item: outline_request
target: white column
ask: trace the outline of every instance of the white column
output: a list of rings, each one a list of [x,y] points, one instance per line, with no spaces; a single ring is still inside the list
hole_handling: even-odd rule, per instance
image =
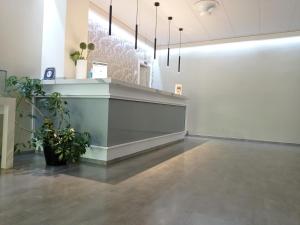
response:
[[[44,0],[44,13],[43,32],[42,55],[42,59],[41,74],[43,75],[46,68],[51,67],[56,67],[56,76],[60,78],[75,78],[75,68],[74,64],[70,58],[70,53],[75,50],[79,50],[79,46],[80,42],[87,42],[88,36],[88,20],[89,0]]]
[[[4,114],[3,124],[3,128],[2,147],[1,168],[4,169],[9,169],[13,167],[14,147],[15,124],[15,114],[16,104],[15,99],[9,98],[0,98],[0,114]]]

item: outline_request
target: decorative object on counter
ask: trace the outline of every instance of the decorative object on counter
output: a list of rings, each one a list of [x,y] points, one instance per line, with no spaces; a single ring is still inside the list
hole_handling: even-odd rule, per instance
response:
[[[4,95],[5,91],[5,84],[7,75],[7,71],[3,70],[0,70],[0,96]]]
[[[94,62],[92,68],[92,77],[90,78],[95,79],[101,79],[108,78],[108,68],[107,63],[98,62]]]
[[[54,67],[48,67],[50,68],[46,68],[44,75],[44,80],[54,80],[56,76],[56,71]]]
[[[92,51],[95,49],[95,45],[92,43],[86,44],[85,42],[81,42],[80,45],[80,47],[81,51],[76,51],[70,54],[71,59],[72,59],[75,64],[76,68],[76,79],[87,79],[87,60],[91,51]],[[84,51],[87,50],[86,57],[84,55]]]
[[[182,84],[176,84],[175,87],[175,94],[180,95],[182,95],[183,89]]]
[[[170,63],[170,43],[171,29],[171,22],[173,18],[174,17],[169,16],[171,17],[168,17],[169,24],[169,28],[168,41],[168,48],[167,52],[168,50],[167,55],[167,67],[169,67]]]
[[[12,76],[7,79],[6,86],[7,94],[17,98],[17,112],[21,118],[27,117],[36,121],[36,129],[31,130],[19,126],[19,128],[32,134],[33,138],[25,144],[15,144],[15,151],[20,151],[20,147],[31,149],[34,147],[38,150],[43,149],[47,165],[55,166],[59,165],[63,165],[67,163],[75,163],[79,161],[81,155],[86,152],[86,148],[90,146],[90,134],[86,132],[82,133],[75,131],[70,122],[70,113],[68,107],[68,103],[62,98],[60,93],[55,92],[45,96],[45,92],[42,85],[41,80],[35,79],[31,79],[27,77],[18,78],[14,76]],[[20,106],[21,101],[32,107],[34,112],[33,114],[28,114],[23,111]]]
[[[156,59],[157,41],[157,18],[158,20],[157,16],[158,16],[157,14],[158,8],[160,5],[160,3],[159,2],[155,2],[154,5],[156,9],[156,13],[155,26],[155,31],[154,46],[154,59]]]
[[[135,34],[135,48],[137,51],[138,39],[138,20],[139,6],[139,0],[137,0],[137,6],[136,15],[136,19]]]
[[[183,28],[179,28],[180,36],[179,48],[179,52],[178,67],[178,73],[182,72],[181,71],[181,52],[182,38],[182,34]]]
[[[110,0],[109,15],[109,36],[113,35],[112,34],[112,0]]]
[[[77,59],[76,72],[76,79],[87,79],[87,60],[83,59],[79,59],[78,61]]]

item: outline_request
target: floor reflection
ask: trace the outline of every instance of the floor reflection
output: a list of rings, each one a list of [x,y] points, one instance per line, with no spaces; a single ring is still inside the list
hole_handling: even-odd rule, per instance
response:
[[[14,174],[30,174],[36,176],[56,176],[62,174],[78,177],[111,184],[116,184],[125,180],[168,160],[194,148],[206,142],[206,139],[192,138],[186,138],[185,140],[168,146],[158,150],[153,151],[128,159],[122,161],[106,167],[86,163],[82,163],[78,165],[73,165],[57,167],[46,167],[43,155],[37,154],[24,154],[16,156]],[[9,174],[9,171],[5,172]]]

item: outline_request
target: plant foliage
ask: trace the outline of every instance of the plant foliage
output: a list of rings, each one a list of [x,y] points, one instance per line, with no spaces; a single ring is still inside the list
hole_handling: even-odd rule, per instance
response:
[[[25,113],[21,110],[20,103],[23,101],[33,107],[35,113],[27,115],[32,119],[36,119],[36,123],[41,125],[33,130],[22,129],[32,133],[32,140],[27,143],[17,144],[15,149],[17,150],[21,147],[34,147],[37,149],[43,148],[46,146],[53,150],[58,156],[60,160],[74,163],[79,161],[81,155],[85,153],[86,148],[90,146],[90,134],[86,132],[82,133],[78,132],[71,126],[70,117],[70,112],[68,108],[68,103],[62,97],[60,93],[55,92],[46,97],[41,81],[37,79],[31,79],[27,77],[18,78],[14,76],[10,76],[6,82],[7,88],[6,88],[8,95],[12,96],[17,98],[17,110],[20,117],[23,117]],[[38,99],[38,101],[34,101],[34,99]]]
[[[70,54],[70,58],[71,58],[75,65],[75,66],[77,65],[77,61],[80,60],[84,60],[88,58],[91,51],[92,51],[96,48],[95,47],[94,43],[90,43],[88,44],[84,42],[81,42],[79,46],[81,51],[75,51]],[[84,51],[87,50],[86,57],[84,55]]]

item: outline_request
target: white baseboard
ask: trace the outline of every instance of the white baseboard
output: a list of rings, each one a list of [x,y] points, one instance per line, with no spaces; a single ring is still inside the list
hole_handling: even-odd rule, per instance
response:
[[[98,161],[107,162],[137,154],[137,153],[167,144],[173,142],[184,139],[186,134],[186,130],[182,132],[174,133],[157,137],[142,140],[118,145],[108,147],[98,146],[91,146],[87,151],[82,157],[84,159],[94,161]]]

